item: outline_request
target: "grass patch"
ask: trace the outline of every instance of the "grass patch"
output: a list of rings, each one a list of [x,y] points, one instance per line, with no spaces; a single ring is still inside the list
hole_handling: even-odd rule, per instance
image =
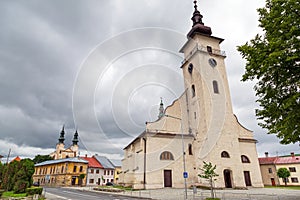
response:
[[[10,192],[4,192],[2,195],[2,197],[25,197],[28,195],[25,193],[16,194],[12,191],[8,191]]]
[[[287,187],[283,186],[265,186],[265,188],[272,188],[277,189],[275,188],[280,189],[287,189],[296,190],[300,190],[300,186],[285,186]]]

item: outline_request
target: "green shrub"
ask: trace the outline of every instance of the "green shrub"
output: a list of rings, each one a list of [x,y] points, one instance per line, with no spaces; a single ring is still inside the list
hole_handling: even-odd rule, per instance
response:
[[[206,198],[206,200],[222,200],[219,198]]]
[[[27,194],[30,195],[38,194],[41,195],[43,190],[43,188],[41,187],[30,187],[32,188],[27,188],[26,191]]]
[[[25,180],[19,180],[15,183],[14,188],[14,193],[16,194],[25,193],[26,189],[29,185],[29,182]]]

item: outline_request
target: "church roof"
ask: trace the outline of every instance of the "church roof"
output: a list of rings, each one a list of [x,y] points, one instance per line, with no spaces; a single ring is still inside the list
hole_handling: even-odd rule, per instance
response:
[[[148,135],[152,137],[172,137],[174,138],[176,136],[181,136],[177,138],[181,139],[182,134],[180,133],[175,133],[161,132],[157,132],[145,131],[143,132],[132,141],[124,148],[122,149],[124,150],[128,148],[131,144],[135,143],[138,139],[142,138],[146,135]],[[192,137],[193,139],[194,135],[190,134],[183,134],[183,137]]]
[[[55,160],[51,160],[45,161],[41,163],[35,164],[35,166],[41,166],[55,164],[69,162],[84,163],[88,164],[88,161],[85,160],[77,157],[73,157],[71,158],[59,159]]]
[[[104,168],[98,161],[95,157],[80,157],[83,159],[87,161],[88,161],[88,167],[97,168]]]

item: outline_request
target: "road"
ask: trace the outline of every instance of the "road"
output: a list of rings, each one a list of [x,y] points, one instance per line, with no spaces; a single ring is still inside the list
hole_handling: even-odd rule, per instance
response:
[[[97,199],[102,200],[136,200],[141,198],[139,198],[131,197],[113,194],[104,193],[87,191],[77,190],[65,188],[44,188],[44,190],[47,200],[93,200]]]

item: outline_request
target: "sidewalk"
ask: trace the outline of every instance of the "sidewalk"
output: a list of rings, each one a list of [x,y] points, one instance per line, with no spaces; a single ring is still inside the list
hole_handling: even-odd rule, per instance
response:
[[[251,188],[247,190],[238,190],[230,189],[220,190],[216,190],[216,197],[220,198],[223,200],[300,200],[300,190],[283,189],[263,188]],[[150,198],[157,200],[184,200],[184,189],[166,188],[161,189],[149,190],[130,191],[126,191],[117,193],[116,194],[122,195],[139,197]],[[189,200],[203,200],[207,197],[210,197],[210,191],[208,190],[197,189],[197,191],[193,191],[192,189],[188,189],[187,193]],[[75,189],[94,191],[91,187],[86,187],[82,188],[72,188]],[[94,192],[100,192],[99,190]]]

